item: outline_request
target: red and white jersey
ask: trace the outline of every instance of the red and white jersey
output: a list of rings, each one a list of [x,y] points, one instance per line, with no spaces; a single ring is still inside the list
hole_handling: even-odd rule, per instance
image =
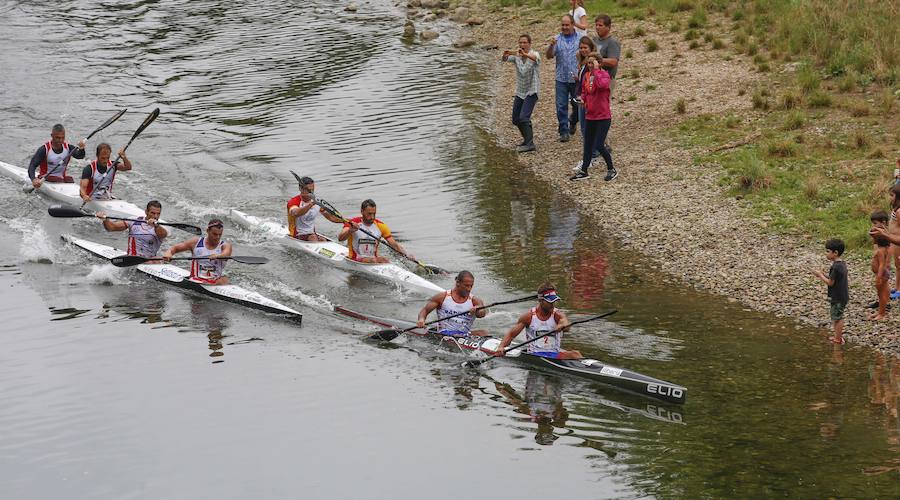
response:
[[[358,260],[361,257],[375,257],[380,243],[380,238],[389,238],[391,233],[387,225],[376,218],[372,224],[368,225],[364,224],[361,217],[354,217],[351,221],[359,225],[360,230],[350,233],[348,240],[349,257],[354,260]],[[345,222],[345,227],[351,226]],[[372,235],[372,236],[363,232],[364,230]]]
[[[41,177],[65,178],[67,165],[71,156],[71,147],[67,142],[63,142],[63,146],[60,153],[56,153],[53,149],[50,141],[44,145],[45,151],[45,158],[40,166],[39,173]]]
[[[106,171],[102,174],[97,167],[97,161],[95,160],[90,163],[91,173],[91,177],[88,181],[87,192],[91,199],[96,200],[107,200],[111,198],[111,193],[114,180],[116,173],[115,169],[111,170],[114,164],[110,161],[107,162]]]
[[[225,260],[219,260],[211,261],[210,259],[192,260],[191,271],[191,278],[200,281],[214,282],[224,275]],[[224,240],[220,240],[219,244],[215,248],[211,249],[206,248],[205,243],[205,237],[201,237],[193,249],[192,253],[194,257],[207,257],[214,254],[220,254],[223,250]]]
[[[145,217],[139,217],[137,222],[125,221],[128,228],[128,243],[127,254],[145,257],[155,257],[160,249],[163,239],[158,236],[156,232],[156,228],[144,222]]]
[[[558,327],[558,313],[555,308],[546,320],[541,320],[538,316],[538,308],[534,306],[531,310],[531,320],[529,324],[526,328],[526,341],[533,339],[554,330]],[[555,334],[544,337],[537,341],[531,343],[526,346],[528,352],[533,353],[537,352],[544,353],[560,352],[562,332],[558,332]]]
[[[311,201],[305,202],[299,194],[289,201],[287,205],[288,215],[288,220],[289,234],[293,237],[315,234],[315,220],[319,213],[318,207],[312,207],[303,215],[296,217],[292,216],[290,212],[291,208],[296,207],[302,208],[314,203]]]

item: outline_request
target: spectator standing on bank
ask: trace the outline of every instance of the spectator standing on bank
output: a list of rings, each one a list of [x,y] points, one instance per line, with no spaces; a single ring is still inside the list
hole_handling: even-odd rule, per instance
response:
[[[574,133],[577,126],[578,116],[577,104],[574,100],[578,71],[577,63],[578,37],[574,31],[573,18],[571,14],[565,14],[561,21],[561,33],[550,39],[550,44],[545,54],[548,59],[556,59],[555,90],[555,96],[559,138],[560,142],[569,142],[570,133]],[[569,106],[573,107],[570,115]]]
[[[595,25],[596,35],[593,40],[597,48],[597,51],[601,58],[601,65],[609,74],[611,79],[610,88],[610,99],[614,91],[616,84],[616,75],[621,54],[621,47],[619,41],[611,35],[611,28],[612,20],[610,16],[606,14],[600,14],[595,19]],[[602,144],[611,152],[608,142]]]
[[[609,95],[609,86],[610,78],[608,74],[600,65],[598,54],[591,54],[587,59],[587,64],[591,72],[586,76],[582,87],[581,96],[585,110],[585,138],[583,146],[582,163],[581,169],[569,180],[583,180],[589,177],[588,169],[590,165],[595,144],[604,140],[611,125],[611,119]],[[606,181],[611,181],[617,176],[617,172],[613,166],[612,157],[605,148],[600,152],[607,165]]]
[[[533,140],[533,130],[531,116],[537,101],[540,88],[539,73],[540,58],[539,53],[531,49],[532,38],[527,34],[522,34],[518,41],[518,49],[515,53],[509,50],[505,50],[502,57],[503,62],[509,61],[516,65],[517,82],[512,112],[512,122],[519,130],[524,140],[517,148],[517,152],[527,152],[536,150]]]
[[[587,65],[587,60],[590,55],[596,53],[596,48],[591,38],[587,36],[582,36],[579,41],[579,47],[577,57],[579,68],[579,74],[576,89],[576,99],[581,103],[579,106],[579,122],[581,129],[582,140],[584,141],[585,137],[585,111],[581,97],[581,92],[584,80],[590,73],[590,69]],[[575,171],[580,170],[582,164],[580,161],[574,169]]]
[[[584,0],[571,0],[571,7],[570,14],[572,14],[575,31],[579,38],[587,35],[588,23],[587,14],[584,5]]]

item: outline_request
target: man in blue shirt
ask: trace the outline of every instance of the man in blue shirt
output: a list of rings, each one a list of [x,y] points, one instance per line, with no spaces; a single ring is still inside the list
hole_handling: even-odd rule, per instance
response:
[[[571,133],[574,133],[578,120],[578,111],[577,104],[572,101],[575,97],[575,92],[578,73],[577,55],[579,38],[574,28],[574,20],[571,14],[566,14],[562,17],[561,26],[561,33],[552,38],[545,55],[549,59],[556,59],[555,96],[560,142],[568,142]],[[567,111],[571,104],[571,114]]]

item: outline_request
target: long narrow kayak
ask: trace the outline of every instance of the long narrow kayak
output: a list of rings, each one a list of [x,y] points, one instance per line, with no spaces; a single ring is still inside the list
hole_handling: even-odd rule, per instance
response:
[[[36,191],[49,199],[79,207],[84,202],[80,197],[80,185],[76,183],[53,183],[45,182]],[[87,203],[84,208],[93,212],[104,211],[108,216],[133,218],[145,216],[145,211],[132,203],[117,199],[94,201]],[[6,163],[0,161],[0,173],[6,176],[23,183],[30,182],[27,169]]]
[[[286,246],[300,250],[306,254],[313,256],[330,266],[361,275],[382,283],[399,285],[414,291],[429,294],[445,291],[443,288],[404,268],[394,263],[380,264],[369,264],[357,262],[348,258],[348,251],[347,247],[332,240],[321,242],[312,242],[301,240],[291,237],[286,226],[270,221],[266,221],[238,210],[232,209],[231,216],[241,225],[249,229],[260,230],[271,237],[275,237]]]
[[[541,370],[559,374],[566,374],[595,381],[634,393],[672,403],[681,404],[685,402],[687,391],[685,387],[661,380],[626,369],[617,367],[595,359],[560,360],[532,355],[520,349],[507,352],[505,359]],[[436,344],[452,346],[466,352],[480,351],[489,355],[494,355],[502,340],[492,336],[453,337],[442,335],[433,330],[416,329],[409,334]],[[402,329],[412,327],[414,323],[369,315],[357,312],[339,306],[334,308],[337,313],[384,327]]]
[[[170,264],[141,264],[134,267],[161,282],[222,300],[271,313],[287,316],[298,322],[302,320],[302,313],[254,292],[235,285],[214,285],[202,284],[191,280],[189,271]],[[82,239],[69,235],[62,235],[63,240],[97,256],[108,259],[125,254],[125,251],[116,248]]]

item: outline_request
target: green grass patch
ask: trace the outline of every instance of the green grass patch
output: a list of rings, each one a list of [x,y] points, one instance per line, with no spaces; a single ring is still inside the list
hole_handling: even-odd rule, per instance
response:
[[[658,50],[659,46],[657,41],[653,39],[650,39],[645,42],[645,48],[647,52],[654,52]]]

